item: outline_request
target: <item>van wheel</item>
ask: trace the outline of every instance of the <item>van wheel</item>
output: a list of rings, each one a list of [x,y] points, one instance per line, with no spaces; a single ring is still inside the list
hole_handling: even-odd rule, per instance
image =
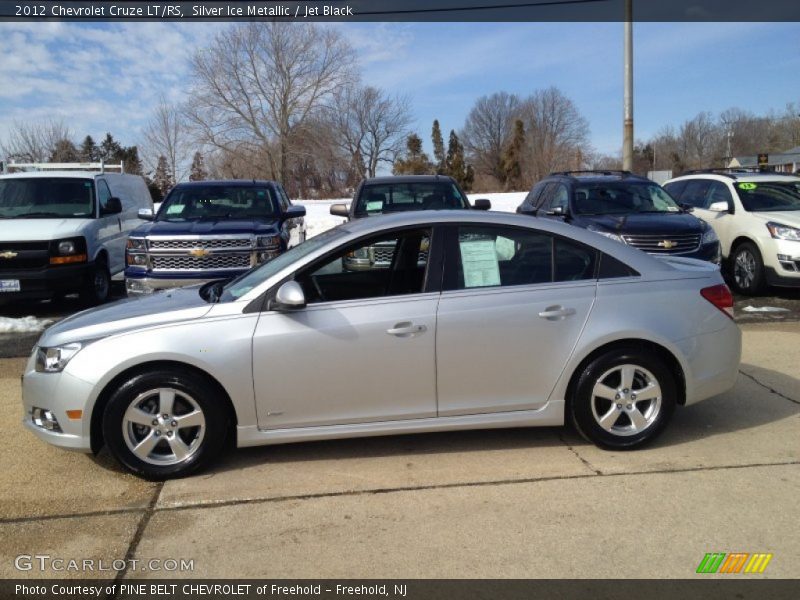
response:
[[[649,352],[632,348],[623,348],[610,351],[593,360],[580,376],[570,403],[572,420],[581,436],[601,447],[618,450],[637,448],[653,440],[662,432],[674,411],[677,402],[677,388],[674,375],[657,356]]]
[[[175,369],[162,369],[134,376],[120,386],[110,399],[103,415],[103,436],[112,454],[129,471],[152,480],[160,480],[187,475],[205,467],[223,450],[227,434],[229,419],[226,411],[219,398],[212,393],[213,387],[200,377]]]
[[[108,267],[104,259],[98,259],[90,269],[88,279],[80,293],[81,301],[86,304],[92,306],[104,303],[108,299],[111,283],[111,279]]]
[[[737,246],[731,257],[730,264],[733,286],[736,291],[745,295],[754,295],[759,293],[764,287],[764,267],[761,255],[757,247],[752,242],[746,242]]]

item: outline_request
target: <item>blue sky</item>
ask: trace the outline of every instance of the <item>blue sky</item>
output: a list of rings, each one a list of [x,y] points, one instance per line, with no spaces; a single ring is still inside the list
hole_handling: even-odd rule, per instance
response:
[[[364,82],[411,97],[417,131],[427,143],[433,118],[438,118],[445,133],[460,128],[476,98],[500,90],[524,95],[554,85],[571,98],[589,122],[593,147],[604,153],[617,153],[621,145],[622,87],[622,23],[496,23],[380,24],[335,24],[360,54]],[[207,43],[227,23],[88,23],[0,23],[0,140],[14,121],[34,121],[56,116],[67,122],[79,138],[88,133],[99,139],[109,130],[124,144],[140,144],[142,128],[160,95],[182,101],[188,75],[187,60],[195,49]],[[734,105],[758,113],[783,109],[788,102],[800,103],[800,24],[796,23],[644,23],[635,25],[635,104],[636,138],[645,139],[667,124],[677,125],[701,111],[719,112]]]

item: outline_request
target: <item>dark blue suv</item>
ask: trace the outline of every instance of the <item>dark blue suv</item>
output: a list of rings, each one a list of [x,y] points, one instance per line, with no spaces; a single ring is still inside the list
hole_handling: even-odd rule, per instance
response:
[[[277,256],[288,248],[305,240],[305,207],[292,204],[281,185],[273,181],[241,180],[182,182],[170,191],[154,217],[151,211],[140,211],[139,217],[153,222],[142,225],[132,232],[127,242],[125,280],[128,294],[143,294],[162,289],[234,277]]]
[[[655,255],[676,255],[720,263],[720,245],[714,230],[703,221],[690,214],[690,207],[679,205],[666,191],[653,181],[626,171],[568,171],[553,173],[536,184],[516,211],[519,213],[562,220],[572,225],[584,228]]]

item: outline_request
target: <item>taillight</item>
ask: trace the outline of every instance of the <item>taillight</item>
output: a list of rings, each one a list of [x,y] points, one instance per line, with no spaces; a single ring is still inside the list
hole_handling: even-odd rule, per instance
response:
[[[720,284],[705,288],[700,291],[701,295],[708,301],[725,314],[732,319],[734,318],[734,303],[733,296],[727,285],[723,284]]]

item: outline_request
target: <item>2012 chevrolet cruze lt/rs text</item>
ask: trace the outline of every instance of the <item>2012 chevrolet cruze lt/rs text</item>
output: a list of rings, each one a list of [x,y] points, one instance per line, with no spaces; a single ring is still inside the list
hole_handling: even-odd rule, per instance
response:
[[[732,298],[715,265],[685,258],[656,258],[593,233],[550,220],[476,211],[422,211],[354,221],[319,235],[232,281],[177,289],[80,313],[45,330],[28,362],[23,379],[24,425],[44,440],[62,447],[91,452],[105,443],[126,469],[155,480],[187,474],[208,465],[231,435],[239,446],[426,431],[563,424],[569,418],[583,435],[604,448],[635,448],[659,435],[676,407],[723,393],[734,384],[740,359],[741,333],[732,320]],[[391,266],[354,271],[346,268],[347,257],[362,248],[391,241]]]

